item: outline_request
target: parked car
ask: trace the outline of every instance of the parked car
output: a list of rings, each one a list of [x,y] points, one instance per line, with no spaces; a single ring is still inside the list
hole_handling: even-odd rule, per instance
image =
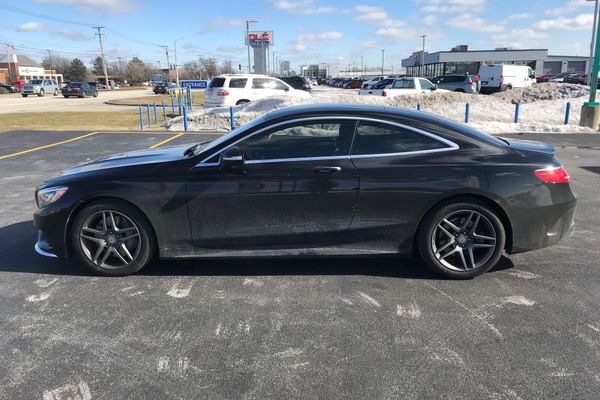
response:
[[[567,72],[566,72],[554,76],[547,79],[547,82],[554,83],[564,83],[566,78],[575,77],[579,75],[579,73]]]
[[[388,76],[378,76],[373,78],[372,78],[363,82],[361,88],[364,89],[368,89],[372,88],[377,84],[383,80],[388,78]]]
[[[390,88],[396,78],[389,78],[381,80],[379,82],[371,86],[371,89],[383,89]]]
[[[407,95],[423,94],[424,95],[430,94],[436,91],[443,92],[448,92],[448,90],[438,89],[436,85],[424,78],[413,77],[395,78],[391,85],[384,89],[363,89],[359,91],[359,95],[370,95],[388,97],[393,97]]]
[[[169,90],[175,88],[176,86],[174,83],[170,82],[166,82],[162,81],[164,82],[157,82],[154,84],[153,91],[156,94],[165,94],[169,93]]]
[[[539,83],[546,82],[546,79],[551,77],[553,75],[549,73],[544,73],[546,74],[541,74],[543,75],[536,76],[536,83]]]
[[[1,87],[7,90],[11,93],[18,93],[19,91],[17,87],[13,85],[8,84],[0,83],[0,87]]]
[[[360,89],[363,83],[363,80],[361,79],[354,79],[346,85],[346,88],[351,89]]]
[[[447,75],[443,76],[439,76],[432,79],[431,82],[436,85],[441,89],[445,89],[450,91],[474,94],[476,94],[479,92],[479,88],[478,83],[474,75]]]
[[[205,107],[211,107],[240,105],[266,97],[277,96],[310,97],[310,94],[303,90],[297,90],[281,80],[264,75],[246,74],[233,74],[231,75],[221,75],[212,79],[207,88],[205,94]]]
[[[499,64],[493,65],[482,65],[479,70],[479,75],[481,82],[481,93],[490,93],[510,90],[514,88],[527,87],[531,86],[536,80],[535,72],[529,66],[525,65]]]
[[[98,90],[95,86],[91,86],[88,82],[71,82],[62,89],[62,95],[66,98],[73,96],[83,98],[89,96],[98,97]]]
[[[290,256],[391,254],[406,256],[417,253],[429,268],[450,278],[469,279],[493,268],[506,250],[510,255],[554,245],[573,232],[576,201],[568,172],[556,157],[553,146],[538,142],[496,138],[457,123],[423,112],[379,106],[331,104],[288,107],[274,110],[214,141],[139,151],[102,158],[67,170],[37,186],[35,194],[38,207],[33,219],[39,233],[35,249],[40,254],[53,257],[72,257],[97,274],[120,276],[135,273],[155,258]]]
[[[278,78],[292,87],[297,90],[304,90],[310,92],[312,88],[311,87],[311,82],[306,78],[299,76],[291,76],[287,77],[280,77]]]
[[[584,73],[577,73],[568,76],[564,78],[564,83],[578,84],[585,85],[587,84],[587,79],[588,75]]]
[[[30,81],[22,87],[21,92],[22,96],[26,97],[29,95],[37,94],[40,97],[44,97],[46,93],[50,93],[56,96],[60,93],[60,86],[56,80],[46,79],[40,79],[36,80],[32,80]]]

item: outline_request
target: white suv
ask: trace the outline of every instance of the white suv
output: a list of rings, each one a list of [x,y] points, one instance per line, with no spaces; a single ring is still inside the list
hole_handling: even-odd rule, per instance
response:
[[[45,94],[52,94],[57,97],[60,92],[60,86],[56,80],[46,79],[38,79],[36,80],[32,80],[30,81],[22,87],[21,92],[22,96],[25,97],[35,94],[42,98]]]
[[[263,98],[273,96],[311,97],[310,94],[302,90],[296,90],[281,80],[264,75],[233,74],[231,75],[221,75],[212,79],[207,88],[205,94],[205,107],[218,107],[238,105],[243,104]]]

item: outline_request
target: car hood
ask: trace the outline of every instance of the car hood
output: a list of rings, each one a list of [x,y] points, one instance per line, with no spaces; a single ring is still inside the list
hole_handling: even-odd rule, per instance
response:
[[[66,170],[60,175],[69,175],[105,169],[129,166],[138,165],[154,164],[172,161],[187,159],[183,154],[185,150],[191,146],[191,144],[165,147],[157,149],[145,150],[122,153],[102,158]]]

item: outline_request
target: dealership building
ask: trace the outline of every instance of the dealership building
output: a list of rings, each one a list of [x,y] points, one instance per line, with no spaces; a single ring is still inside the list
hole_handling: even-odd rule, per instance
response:
[[[300,75],[306,78],[310,78],[325,79],[331,77],[337,77],[340,73],[339,64],[329,64],[321,63],[323,64],[305,65],[301,65],[300,70]]]
[[[425,53],[423,58],[423,51],[415,52],[409,57],[402,60],[402,65],[406,70],[407,76],[436,76],[452,74],[478,73],[480,65],[501,64],[529,65],[539,76],[546,73],[555,74],[563,72],[584,72],[589,71],[589,57],[583,56],[548,55],[548,49],[514,49],[500,48],[492,50],[481,50],[469,51],[467,45],[459,45],[448,51],[441,51],[433,53]]]
[[[24,82],[34,79],[54,79],[61,83],[63,82],[63,78],[62,74],[58,74],[53,70],[46,70],[38,63],[26,56],[13,54],[0,55],[0,82],[7,83],[13,83],[20,79]]]

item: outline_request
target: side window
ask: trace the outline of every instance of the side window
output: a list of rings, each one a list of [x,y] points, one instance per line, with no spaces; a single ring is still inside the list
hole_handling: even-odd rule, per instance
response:
[[[397,89],[395,88],[402,89],[414,89],[415,87],[414,82],[411,78],[410,80],[404,79],[400,79],[402,80],[395,80],[393,83],[392,88]]]
[[[270,80],[273,82],[273,86],[272,88],[276,90],[282,90],[284,91],[289,90],[288,86],[286,85],[282,82],[277,80]]]
[[[350,121],[342,121],[329,120],[325,121],[295,123],[284,127],[259,133],[244,140],[236,145],[247,160],[265,160],[295,158],[345,156],[349,154],[350,145],[352,141],[354,122]]]
[[[254,78],[252,81],[252,88],[255,89],[268,89],[268,81],[270,80],[263,78]]]
[[[370,155],[411,152],[417,151],[441,149],[449,147],[447,145],[431,137],[415,132],[411,130],[386,124],[373,122],[359,122],[354,145],[352,149],[352,155]]]
[[[434,86],[432,83],[425,79],[419,79],[422,91],[423,90],[430,90],[434,88]]]
[[[239,78],[235,79],[231,79],[229,83],[229,88],[245,88],[247,83],[247,79],[245,78]]]

